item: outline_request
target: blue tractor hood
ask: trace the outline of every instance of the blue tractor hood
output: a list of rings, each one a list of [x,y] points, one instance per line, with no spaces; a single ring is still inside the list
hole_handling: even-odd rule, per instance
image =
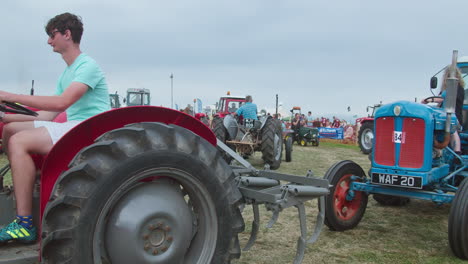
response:
[[[432,124],[433,130],[444,130],[446,117],[446,113],[443,108],[431,106],[424,104],[406,101],[399,101],[387,104],[378,109],[375,115],[375,119],[382,117],[412,117],[424,119],[427,125]],[[457,120],[455,114],[452,114],[451,121],[451,131],[452,133],[456,130]]]

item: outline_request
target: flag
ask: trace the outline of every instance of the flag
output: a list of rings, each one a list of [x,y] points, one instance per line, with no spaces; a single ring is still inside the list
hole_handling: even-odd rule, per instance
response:
[[[197,111],[198,113],[202,113],[202,102],[198,97],[197,99]]]

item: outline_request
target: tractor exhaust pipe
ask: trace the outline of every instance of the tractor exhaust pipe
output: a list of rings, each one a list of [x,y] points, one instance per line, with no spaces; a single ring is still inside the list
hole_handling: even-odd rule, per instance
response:
[[[449,69],[449,73],[448,77],[446,81],[446,95],[444,103],[445,110],[447,114],[445,126],[444,140],[441,142],[437,141],[437,139],[434,139],[434,147],[440,149],[447,147],[450,141],[450,135],[451,119],[452,115],[455,111],[457,92],[458,83],[458,79],[456,75],[457,68],[456,64],[457,64],[458,51],[454,49],[453,53],[451,66],[450,64]]]

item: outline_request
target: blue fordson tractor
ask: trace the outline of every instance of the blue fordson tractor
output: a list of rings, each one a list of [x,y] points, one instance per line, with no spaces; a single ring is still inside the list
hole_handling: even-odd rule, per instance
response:
[[[340,231],[351,229],[358,225],[365,212],[369,194],[379,203],[386,205],[404,205],[412,198],[432,201],[437,204],[452,203],[448,221],[448,239],[453,254],[460,259],[468,259],[468,155],[458,155],[450,147],[451,134],[455,132],[459,125],[463,125],[464,130],[460,134],[463,154],[468,154],[468,110],[463,111],[465,124],[459,124],[455,116],[455,103],[457,92],[458,80],[455,75],[457,65],[462,72],[462,77],[468,74],[468,62],[457,61],[457,53],[455,50],[452,63],[449,67],[450,73],[447,83],[447,92],[443,108],[434,105],[400,101],[382,106],[376,113],[374,127],[375,134],[373,151],[370,157],[372,164],[367,176],[361,167],[352,161],[347,160],[336,163],[327,172],[325,176],[333,186],[326,200],[326,224],[331,230]],[[435,76],[431,80],[431,88],[437,87],[437,80]],[[430,102],[436,95],[425,99]],[[463,109],[468,109],[467,100]]]

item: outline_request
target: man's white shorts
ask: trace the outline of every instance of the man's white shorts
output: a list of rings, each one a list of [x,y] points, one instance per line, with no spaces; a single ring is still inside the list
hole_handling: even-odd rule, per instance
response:
[[[64,134],[65,134],[78,124],[82,122],[83,121],[68,121],[64,123],[60,123],[48,121],[34,121],[34,126],[35,128],[44,127],[47,129],[54,145]]]

